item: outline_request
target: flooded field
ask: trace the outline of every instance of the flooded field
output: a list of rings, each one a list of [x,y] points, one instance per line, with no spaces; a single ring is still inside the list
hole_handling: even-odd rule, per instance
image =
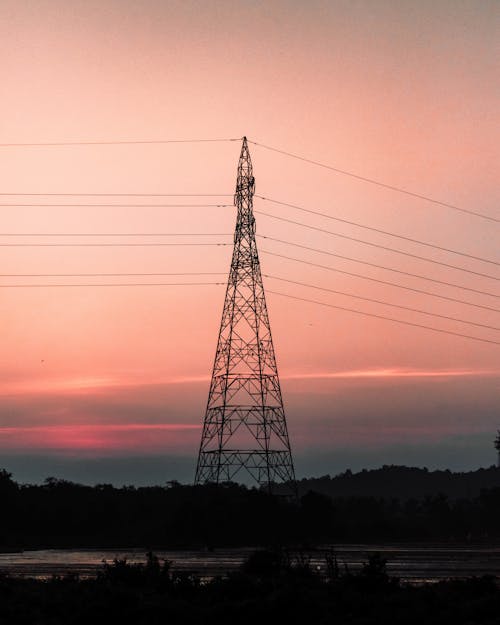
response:
[[[478,576],[487,574],[500,576],[500,547],[471,546],[465,547],[406,545],[335,545],[334,550],[341,570],[347,569],[353,572],[359,570],[370,555],[379,551],[388,561],[389,573],[406,581],[415,583],[434,582],[445,579]],[[61,549],[31,550],[16,553],[0,553],[0,572],[18,576],[45,578],[55,575],[77,574],[83,577],[94,577],[105,561],[111,563],[115,558],[124,559],[131,563],[146,562],[145,550]],[[253,550],[249,549],[219,549],[212,551],[154,551],[161,560],[166,559],[171,561],[173,571],[195,574],[205,579],[235,571]],[[308,558],[312,568],[321,574],[326,572],[325,553],[330,552],[330,547],[313,551],[304,552],[299,555]]]

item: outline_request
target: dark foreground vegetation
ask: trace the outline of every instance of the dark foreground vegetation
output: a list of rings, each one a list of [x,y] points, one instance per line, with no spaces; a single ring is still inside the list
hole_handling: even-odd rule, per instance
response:
[[[110,485],[85,486],[49,477],[42,485],[18,485],[6,471],[0,471],[0,549],[50,547],[90,547],[195,548],[289,545],[304,546],[344,542],[405,541],[481,541],[487,543],[500,539],[500,488],[484,488],[471,496],[449,497],[437,489],[416,497],[409,486],[406,496],[379,495],[374,487],[372,495],[347,490],[341,495],[331,496],[310,490],[294,501],[234,484],[197,486],[185,486],[173,483],[163,487],[114,487]],[[378,480],[385,480],[388,494],[390,481],[395,480],[398,485],[409,470],[401,467],[386,467],[378,472]],[[363,479],[373,482],[373,472],[367,472]],[[500,482],[500,470],[490,470]],[[446,478],[452,481],[453,473]]]
[[[404,585],[387,575],[385,561],[374,555],[359,574],[353,575],[346,571],[340,571],[333,555],[328,556],[327,577],[320,577],[311,570],[306,560],[291,561],[283,551],[261,551],[253,554],[237,573],[203,583],[193,576],[172,575],[169,562],[161,563],[150,553],[146,565],[130,565],[121,560],[105,566],[96,579],[56,578],[47,581],[0,577],[0,625],[115,625],[178,625],[235,625],[299,624],[382,625],[497,625],[500,611],[500,592],[493,578],[485,577],[418,587]]]

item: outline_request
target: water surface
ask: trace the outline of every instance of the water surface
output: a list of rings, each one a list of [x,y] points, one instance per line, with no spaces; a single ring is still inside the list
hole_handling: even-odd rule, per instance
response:
[[[434,582],[444,579],[477,576],[488,574],[500,576],[500,547],[471,546],[467,547],[434,545],[430,546],[412,545],[360,545],[336,545],[334,549],[341,570],[346,568],[353,572],[359,570],[370,555],[379,551],[388,561],[388,570],[390,574],[411,582]],[[11,575],[44,578],[54,575],[78,574],[83,577],[95,576],[105,561],[110,563],[115,559],[125,559],[131,563],[146,562],[146,549],[44,549],[40,550],[29,550],[18,553],[0,553],[0,571]],[[184,550],[180,551],[154,551],[161,560],[166,559],[172,562],[172,571],[199,575],[205,579],[235,571],[254,549],[219,549],[212,551]],[[313,569],[324,574],[326,570],[325,553],[331,549],[326,548],[305,552],[301,555],[308,558]]]

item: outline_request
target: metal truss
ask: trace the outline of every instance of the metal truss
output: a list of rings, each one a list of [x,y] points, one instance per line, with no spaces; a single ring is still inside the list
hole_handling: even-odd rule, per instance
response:
[[[237,215],[233,252],[201,441],[195,479],[196,483],[231,481],[245,473],[260,485],[272,491],[274,485],[285,482],[289,485],[291,493],[295,493],[295,476],[262,278],[255,235],[255,219],[253,213],[253,199],[255,183],[247,141],[245,136],[239,161],[235,200]]]

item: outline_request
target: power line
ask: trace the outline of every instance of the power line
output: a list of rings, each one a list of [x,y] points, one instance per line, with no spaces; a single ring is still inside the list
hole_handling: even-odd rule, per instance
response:
[[[386,270],[395,273],[428,281],[434,283],[460,289],[466,291],[497,298],[500,298],[500,295],[495,294],[448,282],[439,280],[393,268],[346,256],[325,250],[304,245],[264,235],[256,235],[260,238],[315,252],[330,256],[380,269]]]
[[[422,194],[417,193],[392,185],[388,184],[345,170],[338,168],[304,157],[276,148],[264,144],[249,140],[250,143],[259,147],[291,157],[295,159],[309,163],[371,184],[394,191],[413,197],[438,205],[477,217],[500,223],[500,219],[481,213],[459,207],[453,204],[441,201]]]
[[[392,318],[385,316],[330,304],[306,298],[291,295],[267,289],[265,293],[270,293],[276,295],[296,300],[320,305],[326,307],[353,313],[384,320],[408,326],[421,328],[437,332],[454,336],[473,340],[496,345],[500,345],[500,342],[488,339],[481,338],[460,333],[415,323]]]
[[[225,207],[233,207],[235,204],[142,204],[95,204],[67,203],[61,204],[20,203],[1,203],[0,207],[45,207],[49,208],[66,207],[79,207],[83,208],[96,207],[100,208],[103,207],[126,208],[148,208],[152,207],[163,208],[169,207],[182,208],[189,208],[200,207],[204,208],[209,207],[216,207],[220,208]]]
[[[479,272],[424,257],[411,253],[389,247],[331,231],[306,224],[260,211],[254,210],[255,213],[268,217],[324,233],[373,247],[396,253],[428,262],[449,268],[479,276],[495,280],[500,280],[500,278]]]
[[[149,140],[107,140],[85,141],[44,142],[16,143],[0,143],[0,147],[41,147],[64,146],[85,146],[108,145],[147,145],[181,143],[200,143],[229,142],[240,141],[242,138],[210,138],[208,139],[195,139]]]
[[[224,246],[233,245],[230,243],[218,242],[220,243],[204,242],[197,243],[183,242],[179,243],[175,242],[166,242],[162,243],[11,243],[0,243],[0,247],[153,247],[176,246]]]
[[[437,245],[426,242],[361,224],[308,209],[303,207],[261,196],[256,196],[263,200],[289,207],[337,221],[408,241],[476,260],[500,266],[499,262],[494,261]],[[100,207],[110,206],[115,207],[172,207],[199,206],[208,207],[212,206],[223,207],[233,206],[228,204],[190,205],[163,205],[153,204],[130,205],[114,204],[110,205],[104,204],[58,204],[54,205],[44,204],[10,204],[7,206],[20,207],[41,207],[45,206],[50,207],[55,207],[59,206],[68,207],[91,207],[95,206]],[[126,196],[130,195],[139,197],[141,194],[51,194],[54,195],[63,195],[122,196]],[[121,233],[115,236],[155,236],[155,233],[133,234]],[[17,234],[4,234],[4,236],[38,236],[34,234],[24,233]],[[68,233],[67,236],[92,236],[86,234]],[[96,233],[96,236],[114,236],[111,233],[101,234]],[[147,194],[150,196],[167,196],[167,194]],[[261,214],[279,219],[281,217],[270,215],[262,212]],[[50,236],[64,236],[62,234],[57,233]],[[306,224],[299,224],[305,227],[311,227]],[[342,236],[335,233],[330,233],[336,236]],[[298,225],[300,222],[291,222]],[[191,196],[191,194],[183,194],[186,196]],[[44,232],[39,234],[44,237]],[[171,197],[175,194],[169,194]],[[197,196],[201,194],[192,194]],[[164,236],[159,233],[158,236]],[[1,207],[6,205],[0,204]]]
[[[486,310],[493,312],[500,313],[500,309],[490,307],[450,297],[403,285],[374,278],[360,274],[354,273],[323,265],[311,262],[264,250],[260,250],[261,253],[301,263],[307,265],[355,277],[360,278],[385,285],[402,289],[418,293],[461,304]]]
[[[0,233],[0,237],[81,237],[158,237],[181,236],[233,236],[233,233]]]
[[[312,303],[323,306],[385,320],[414,327],[426,329],[437,332],[487,343],[500,345],[500,342],[492,340],[480,338],[451,331],[436,328],[424,325],[391,318],[384,316],[348,308],[282,293],[267,289],[267,293],[271,293],[277,295],[300,301]],[[152,286],[154,287],[169,286],[224,286],[226,282],[191,282],[189,283],[129,283],[125,284],[111,283],[89,284],[30,284],[22,285],[18,284],[8,285],[0,285],[0,288],[48,288],[57,287],[61,288],[76,287],[144,287]]]
[[[349,297],[377,304],[380,304],[397,308],[408,311],[435,317],[484,328],[491,330],[500,331],[500,327],[491,326],[491,325],[474,322],[436,313],[433,313],[423,310],[391,303],[381,300],[379,300],[328,288],[292,280],[267,274],[264,273],[265,277],[296,285]]]
[[[219,193],[221,194],[211,193],[128,193],[52,193],[54,192],[46,193],[37,192],[35,193],[14,193],[0,192],[0,196],[20,196],[57,197],[231,197],[235,194]]]
[[[51,284],[4,284],[0,285],[0,288],[32,288],[71,287],[140,287],[151,286],[155,287],[168,286],[211,286],[215,285],[220,286],[227,284],[223,282],[176,282],[174,283],[101,283],[85,284],[81,283]]]
[[[451,253],[468,258],[495,265],[500,266],[500,262],[495,261],[476,256],[463,252],[441,246],[406,236],[394,233],[341,218],[332,216],[324,213],[315,211],[296,205],[257,195],[255,196],[261,199],[279,205],[296,209],[304,212],[347,224],[382,234],[429,247],[442,251]]]
[[[0,237],[103,237],[155,237],[178,236],[233,236],[229,233],[0,233]],[[500,295],[478,290],[447,282],[437,280],[416,274],[410,273],[341,255],[336,254],[322,250],[284,241],[263,235],[258,235],[262,238],[292,245],[313,251],[334,256],[343,259],[364,264],[418,278],[492,297],[500,298]],[[357,274],[340,270],[277,254],[274,255],[311,265],[370,280],[397,287],[404,288],[425,294],[432,295],[436,297],[440,297],[439,295],[383,281]],[[451,301],[473,305],[469,302],[451,299]],[[9,246],[10,244],[0,244],[0,246]],[[490,310],[496,310],[492,309],[485,307]],[[69,243],[66,245],[74,245]],[[272,252],[266,252],[272,254]]]
[[[10,274],[0,274],[0,278],[23,277],[23,278],[30,277],[149,277],[172,276],[187,276],[216,275],[226,275],[227,272],[170,272],[166,273],[66,273],[62,274],[54,273]]]

